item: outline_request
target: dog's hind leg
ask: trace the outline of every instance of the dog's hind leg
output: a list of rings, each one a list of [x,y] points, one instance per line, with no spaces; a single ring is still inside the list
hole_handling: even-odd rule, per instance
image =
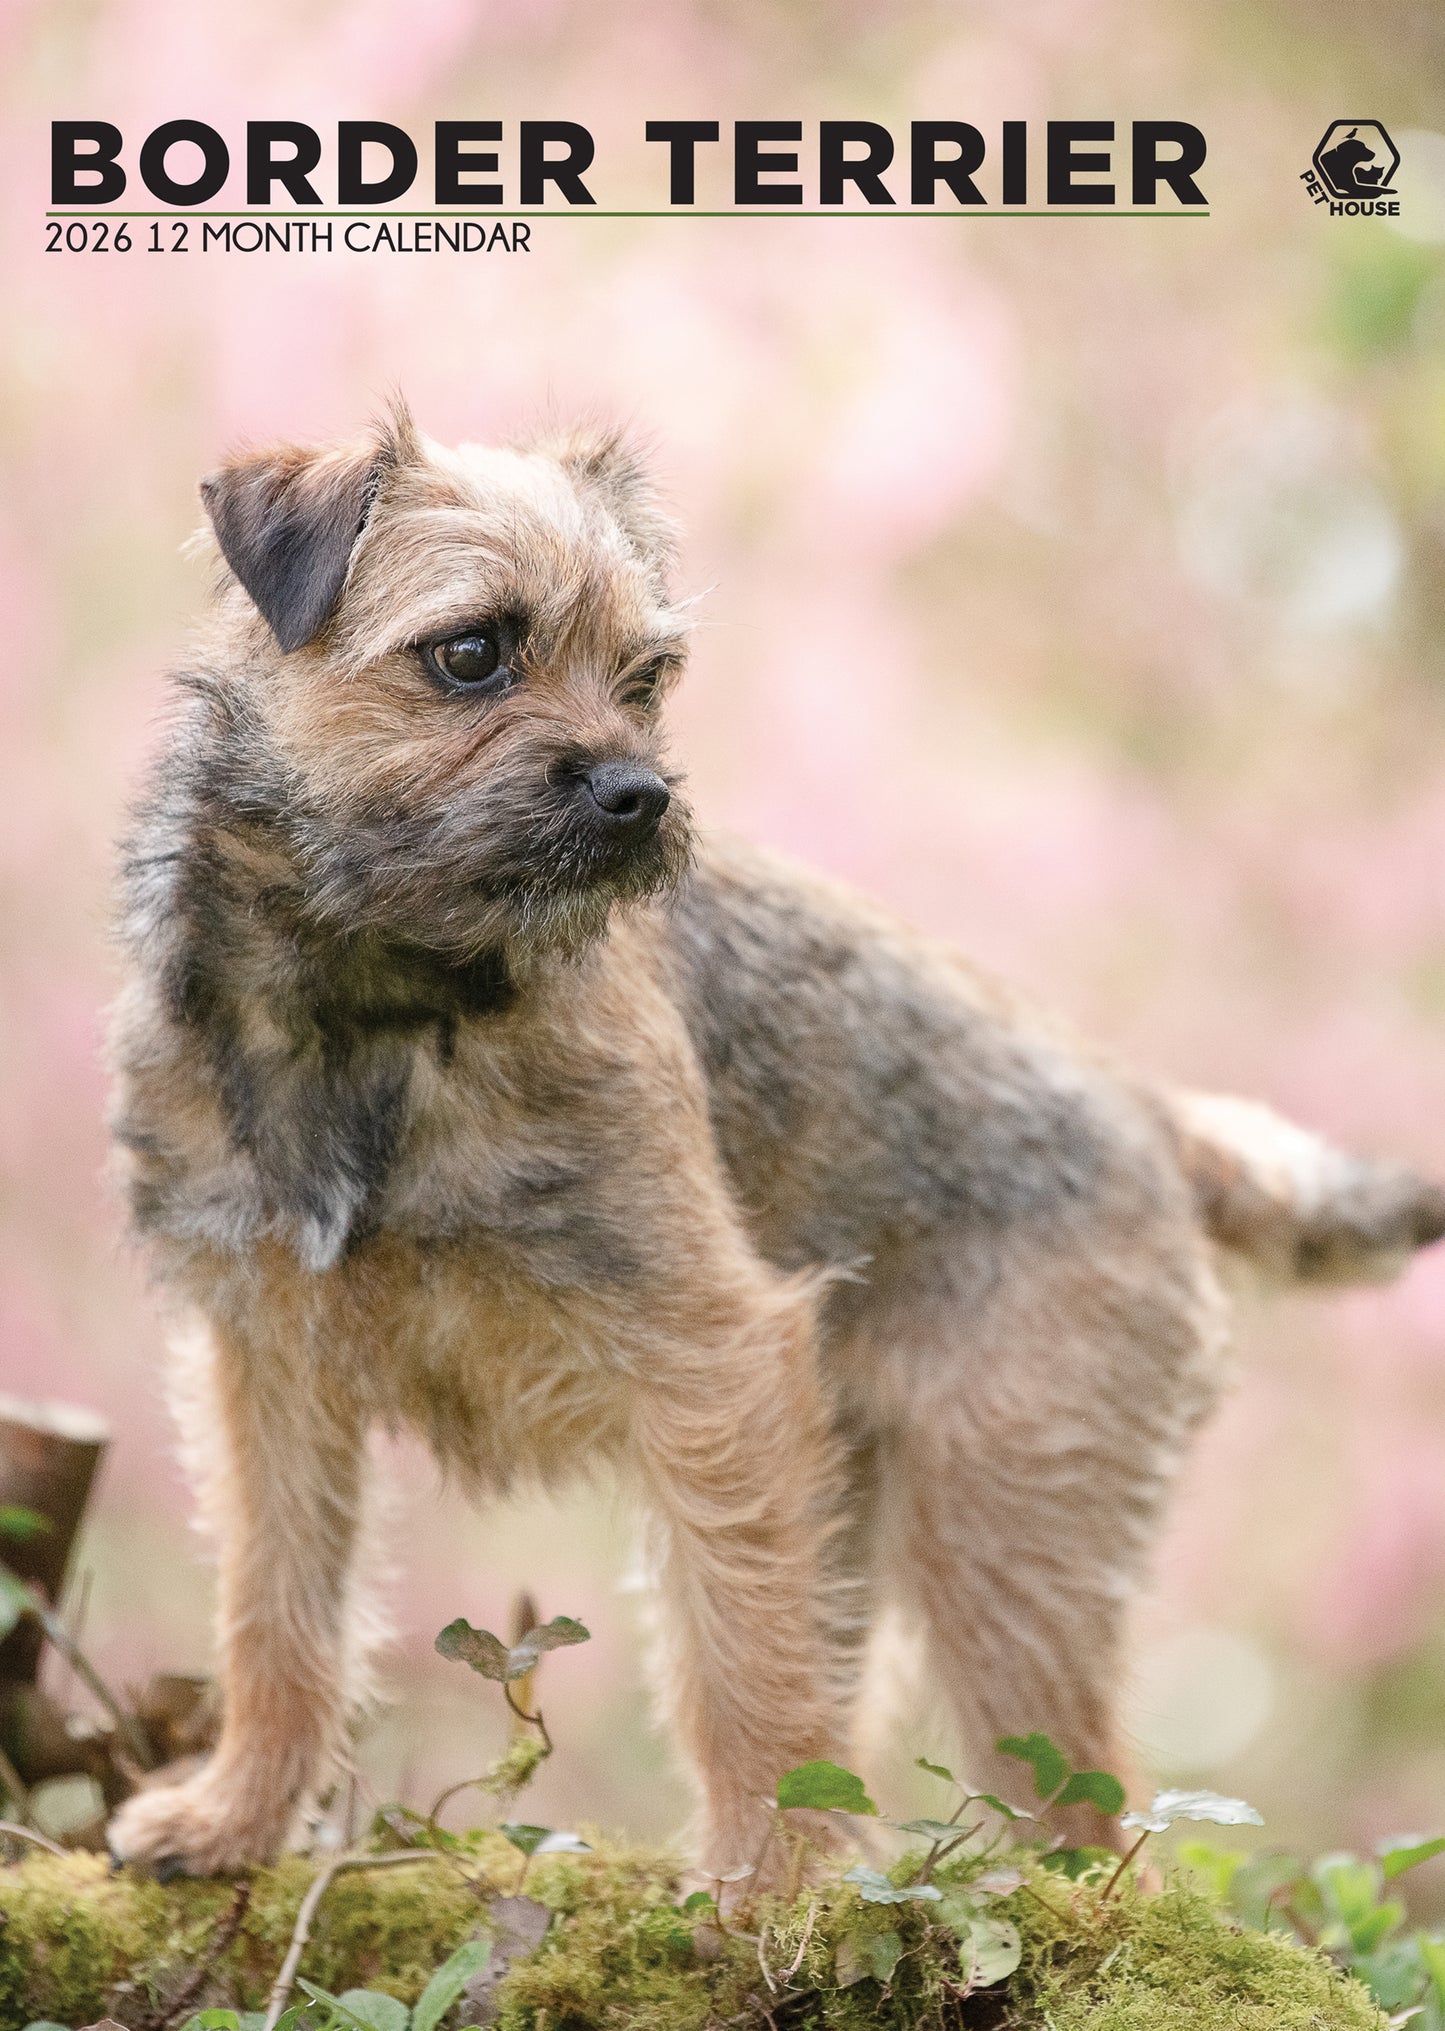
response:
[[[1065,1254],[1003,1271],[975,1313],[937,1315],[897,1361],[882,1481],[888,1498],[887,1557],[927,1623],[932,1668],[963,1735],[970,1783],[1022,1806],[1037,1805],[1027,1771],[994,1748],[1000,1737],[1043,1732],[1077,1769],[1104,1769],[1129,1782],[1132,1758],[1118,1721],[1129,1604],[1140,1584],[1184,1440],[1208,1402],[1215,1350],[1212,1290],[1203,1263],[1180,1263],[1156,1281],[1148,1266]],[[1050,1814],[1050,1822],[1074,1844],[1117,1844],[1114,1817],[1082,1803]]]
[[[267,1305],[257,1291],[244,1330],[232,1319],[200,1330],[179,1350],[176,1396],[205,1519],[220,1537],[219,1628],[224,1727],[215,1754],[197,1774],[182,1784],[142,1791],[122,1808],[108,1830],[112,1852],[120,1859],[198,1875],[221,1873],[270,1858],[343,1736],[354,1664],[350,1590],[366,1440],[365,1420],[337,1372],[299,1318]]]

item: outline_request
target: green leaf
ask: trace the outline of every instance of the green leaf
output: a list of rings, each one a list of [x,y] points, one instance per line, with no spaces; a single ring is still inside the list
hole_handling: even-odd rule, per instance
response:
[[[526,1856],[532,1856],[552,1831],[548,1827],[528,1824],[504,1823],[497,1830],[516,1848]]]
[[[520,1677],[534,1667],[541,1653],[590,1640],[590,1631],[577,1619],[558,1615],[543,1625],[535,1627],[522,1637],[509,1653],[512,1668],[508,1677]]]
[[[971,1881],[967,1887],[953,1886],[946,1888],[936,1912],[929,1915],[950,1927],[962,1942],[967,1942],[973,1922],[983,1915],[973,1895],[973,1885]]]
[[[467,1663],[475,1671],[494,1682],[507,1683],[523,1677],[534,1669],[542,1652],[590,1640],[590,1631],[577,1619],[560,1616],[529,1631],[515,1646],[509,1647],[490,1631],[476,1629],[462,1617],[449,1624],[437,1635],[435,1647],[446,1658]]]
[[[815,1760],[796,1767],[785,1774],[777,1784],[777,1804],[782,1809],[805,1808],[838,1810],[857,1815],[877,1815],[877,1807],[867,1794],[862,1781],[853,1773],[828,1760]]]
[[[1052,1872],[1061,1874],[1071,1881],[1078,1881],[1093,1873],[1111,1872],[1118,1862],[1118,1856],[1110,1850],[1092,1846],[1051,1850],[1039,1858],[1042,1867]]]
[[[505,1682],[513,1674],[508,1670],[510,1655],[508,1648],[490,1631],[475,1629],[463,1618],[458,1618],[440,1631],[435,1640],[435,1648],[443,1656],[454,1661],[464,1662],[481,1675],[496,1682]]]
[[[201,2011],[190,2020],[191,2024],[198,2027],[198,2031],[240,2031],[240,2019],[235,2011],[223,2008],[213,2008]]]
[[[1393,2015],[1411,2005],[1422,2006],[1429,1987],[1415,1939],[1392,1942],[1376,1953],[1352,1956],[1349,1972],[1365,1984],[1381,2009],[1392,2014],[1392,2023],[1410,2021]]]
[[[711,1893],[705,1890],[697,1890],[690,1893],[685,1899],[681,1908],[685,1913],[693,1913],[713,1909],[714,1899]]]
[[[1418,1933],[1415,1940],[1421,1960],[1431,1983],[1437,2003],[1445,2010],[1445,1941],[1436,1940],[1423,1933]]]
[[[1041,1799],[1050,1797],[1067,1783],[1071,1773],[1069,1764],[1053,1742],[1044,1734],[1035,1731],[1026,1737],[1010,1736],[999,1739],[995,1745],[997,1752],[1031,1764],[1033,1771],[1036,1794]]]
[[[410,2013],[406,2005],[388,1994],[358,1988],[345,1991],[337,2000],[336,2006],[353,2025],[363,2027],[363,2031],[408,2031]]]
[[[1221,1903],[1229,1900],[1236,1874],[1248,1858],[1245,1851],[1217,1849],[1205,1841],[1186,1841],[1180,1843],[1177,1851],[1180,1862],[1201,1877]]]
[[[835,1950],[834,1965],[835,1980],[840,1988],[849,1987],[866,1978],[869,1972],[865,1951],[868,1934],[850,1932],[840,1939]]]
[[[325,2004],[333,2011],[339,2007],[339,1999],[329,1991],[312,1982],[305,1977],[298,1975],[296,1979],[298,1986],[306,1992],[310,2002],[304,2006],[294,2006],[288,2015],[303,2015],[316,2001]],[[280,2031],[279,2023],[276,2031]]]
[[[1006,1979],[1016,1971],[1022,1958],[1022,1944],[1018,1928],[1006,1919],[977,1918],[970,1927],[969,1943],[973,1956],[972,1980],[975,1986],[989,1987]]]
[[[1405,1918],[1404,1905],[1392,1900],[1381,1900],[1383,1868],[1373,1861],[1362,1861],[1350,1853],[1333,1853],[1319,1859],[1310,1872],[1332,1924],[1326,1927],[1321,1944],[1338,1947],[1346,1939],[1356,1954],[1373,1954]]]
[[[1025,1878],[1020,1870],[1010,1865],[1004,1864],[987,1869],[971,1880],[970,1887],[974,1892],[996,1897],[1008,1897],[1023,1885]]]
[[[563,1853],[580,1854],[592,1852],[590,1845],[574,1832],[561,1830],[547,1832],[534,1851],[539,1854]]]
[[[936,1886],[918,1884],[901,1887],[895,1886],[887,1876],[876,1870],[859,1865],[846,1872],[842,1879],[858,1888],[860,1896],[865,1902],[881,1904],[896,1904],[914,1901],[941,1901],[942,1894]]]
[[[880,1984],[885,1986],[889,1983],[902,1955],[903,1947],[899,1935],[890,1929],[869,1937],[866,1943],[866,1955],[869,1971]]]
[[[968,1794],[967,1803],[982,1803],[1008,1820],[1013,1821],[1024,1819],[1030,1819],[1034,1816],[1014,1807],[992,1793]]]
[[[0,1640],[7,1636],[25,1614],[32,1612],[33,1606],[29,1592],[24,1583],[0,1565]]]
[[[1405,1836],[1383,1844],[1376,1850],[1385,1881],[1389,1882],[1409,1870],[1445,1851],[1445,1836],[1431,1837]]]
[[[940,1843],[962,1839],[970,1830],[953,1823],[948,1823],[924,1818],[901,1823],[889,1822],[899,1830],[921,1835],[933,1843]]]
[[[589,1845],[574,1832],[530,1824],[504,1823],[496,1829],[515,1847],[526,1855],[556,1853],[588,1853],[592,1851]]]
[[[941,1765],[919,1756],[915,1761],[916,1766],[948,1783],[954,1783],[956,1780],[952,1771]]]
[[[1349,1927],[1368,1916],[1377,1906],[1383,1872],[1373,1861],[1363,1861],[1348,1852],[1332,1852],[1317,1859],[1310,1873],[1326,1901],[1327,1907]]]
[[[1307,1890],[1318,1901],[1318,1891],[1306,1875],[1303,1862],[1296,1856],[1262,1853],[1242,1862],[1232,1876],[1229,1891],[1230,1907],[1244,1925],[1256,1930],[1278,1930],[1288,1924],[1276,1908],[1280,1899],[1298,1905],[1302,1891]]]
[[[1179,1821],[1205,1822],[1223,1825],[1264,1824],[1261,1815],[1246,1802],[1205,1790],[1161,1790],[1146,1811],[1130,1812],[1121,1818],[1121,1827],[1160,1833]]]
[[[430,1978],[411,2014],[411,2031],[433,2031],[472,1979],[486,1968],[491,1958],[492,1944],[490,1940],[472,1940],[461,1945]]]
[[[327,2005],[332,2014],[329,2023],[335,2023],[338,2017],[357,2031],[406,2031],[410,2014],[405,2005],[389,1995],[358,1989],[349,1990],[339,1997],[298,1974],[297,1983],[313,2002]],[[282,2031],[289,2017],[294,2025],[304,2017],[305,2011],[291,2010],[278,2022],[277,2031]]]
[[[49,1518],[32,1509],[17,1505],[0,1505],[0,1535],[18,1542],[25,1542],[51,1531],[54,1526]]]
[[[1390,1934],[1404,1922],[1406,1912],[1403,1903],[1393,1900],[1386,1900],[1351,1927],[1351,1941],[1357,1956],[1375,1952]]]
[[[1110,1773],[1099,1770],[1089,1770],[1072,1774],[1053,1802],[1057,1806],[1065,1806],[1088,1803],[1109,1816],[1117,1814],[1125,1802],[1125,1790],[1119,1779]]]

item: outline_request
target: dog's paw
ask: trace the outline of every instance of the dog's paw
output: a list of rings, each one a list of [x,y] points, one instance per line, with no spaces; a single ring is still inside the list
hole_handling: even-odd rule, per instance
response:
[[[142,1791],[123,1805],[109,1823],[106,1838],[112,1856],[118,1864],[138,1866],[165,1882],[181,1875],[202,1877],[229,1874],[272,1858],[283,1837],[289,1812],[261,1809],[262,1801],[243,1801],[203,1773],[183,1784]]]

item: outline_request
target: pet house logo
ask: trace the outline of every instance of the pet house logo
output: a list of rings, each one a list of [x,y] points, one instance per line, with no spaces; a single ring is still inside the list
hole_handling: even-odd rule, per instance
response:
[[[1400,155],[1383,124],[1373,120],[1333,120],[1313,153],[1312,169],[1301,174],[1314,203],[1329,203],[1331,216],[1398,215],[1400,202],[1393,192],[1393,180],[1400,164]]]

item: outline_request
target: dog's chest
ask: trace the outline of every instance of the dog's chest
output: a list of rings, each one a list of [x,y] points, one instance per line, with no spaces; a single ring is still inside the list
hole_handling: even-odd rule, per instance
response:
[[[597,1289],[628,1284],[641,1273],[634,1202],[626,1186],[626,1147],[637,1126],[608,1105],[606,1076],[560,1045],[544,1052],[510,1053],[481,1031],[463,1034],[450,1054],[418,1054],[409,1084],[407,1119],[378,1209],[385,1231],[422,1242],[463,1240],[547,1287]]]
[[[495,1020],[483,1017],[456,1024],[379,1028],[339,1050],[309,1041],[303,1048],[259,1022],[246,1025],[210,1088],[210,1104],[170,1114],[169,1129],[184,1128],[179,1147],[165,1134],[168,1160],[148,1163],[145,1227],[235,1248],[265,1236],[286,1241],[309,1272],[328,1271],[381,1235],[419,1244],[466,1245],[487,1268],[550,1288],[618,1286],[637,1275],[639,1258],[631,1203],[620,1175],[635,1120],[608,1106],[607,1072],[562,1036],[528,1034],[528,1046],[519,1049]]]

